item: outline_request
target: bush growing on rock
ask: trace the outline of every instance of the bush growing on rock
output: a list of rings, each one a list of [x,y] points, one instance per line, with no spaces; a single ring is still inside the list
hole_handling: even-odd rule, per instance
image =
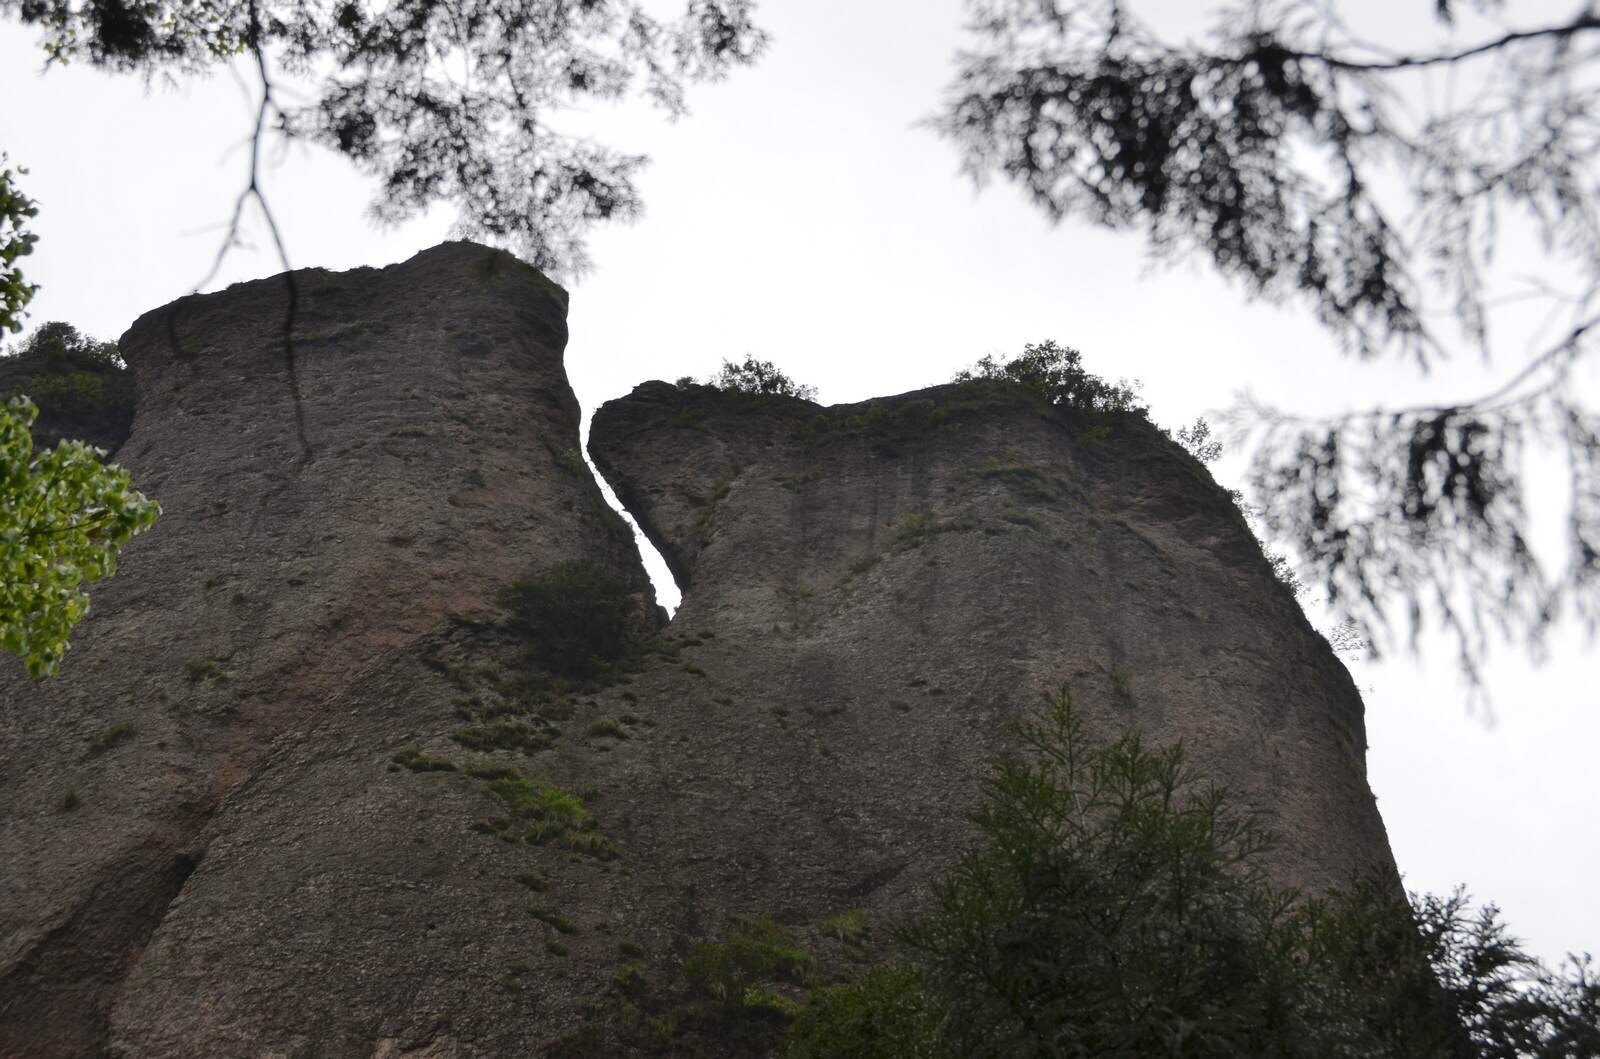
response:
[[[629,618],[634,601],[629,586],[604,566],[586,560],[560,563],[544,574],[512,584],[504,600],[509,611],[508,628],[526,641],[531,662],[546,672],[564,677],[587,678],[603,675],[625,659],[633,645]]]
[[[752,1015],[785,1016],[790,1005],[774,987],[779,982],[800,982],[812,964],[812,956],[797,945],[787,930],[767,918],[735,917],[726,936],[720,940],[698,943],[685,960],[682,971],[692,990],[711,1001],[713,1015],[726,1027]]]
[[[708,384],[722,390],[755,394],[792,396],[806,400],[815,400],[817,392],[815,387],[798,383],[779,369],[773,362],[760,360],[748,355],[738,364],[725,360],[720,370],[708,380]]]
[[[1143,414],[1148,410],[1139,402],[1137,381],[1122,380],[1113,385],[1084,369],[1080,351],[1048,340],[1037,344],[1026,344],[1022,353],[1003,362],[987,354],[972,367],[958,372],[953,381],[997,380],[1023,385],[1039,393],[1051,403],[1089,412],[1133,412]]]
[[[889,966],[873,969],[859,983],[832,986],[816,991],[791,1028],[785,1059],[955,1059],[941,1036],[937,1001],[917,971],[909,967]]]

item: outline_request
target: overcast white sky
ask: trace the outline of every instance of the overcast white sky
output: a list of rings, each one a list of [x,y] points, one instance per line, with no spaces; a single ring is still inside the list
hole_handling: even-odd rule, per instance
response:
[[[775,44],[758,66],[690,93],[691,116],[671,125],[643,107],[573,115],[563,125],[654,158],[641,181],[647,216],[637,225],[597,232],[590,243],[597,269],[572,289],[567,371],[587,412],[645,379],[708,374],[724,358],[756,353],[819,387],[824,402],[852,401],[942,382],[984,353],[1015,353],[1026,342],[1052,338],[1083,350],[1091,371],[1141,379],[1156,420],[1173,426],[1228,405],[1239,389],[1311,414],[1417,397],[1471,396],[1494,374],[1462,366],[1422,379],[1400,365],[1362,366],[1343,359],[1300,306],[1251,305],[1200,265],[1150,274],[1142,240],[1068,223],[1054,229],[1007,186],[976,193],[958,173],[954,150],[915,122],[935,110],[961,40],[960,0],[764,0],[760,16]],[[1507,649],[1488,668],[1496,719],[1468,714],[1448,643],[1426,640],[1421,659],[1352,666],[1367,699],[1371,780],[1409,887],[1445,893],[1459,883],[1501,906],[1512,929],[1548,960],[1570,950],[1600,953],[1596,767],[1600,752],[1594,652],[1577,629],[1561,630],[1542,667]],[[37,75],[43,62],[30,33],[0,22],[0,149],[31,170],[23,188],[40,202],[38,251],[22,263],[41,287],[30,322],[64,319],[99,337],[115,338],[141,313],[187,293],[206,273],[245,172],[250,107],[226,74],[172,93],[75,67]],[[370,185],[335,156],[297,148],[269,172],[267,188],[296,268],[393,264],[447,237],[448,209],[395,230],[377,231],[364,216]],[[1355,17],[1406,17],[1407,27],[1369,21],[1383,40],[1428,25],[1429,0],[1343,3]],[[1176,38],[1197,26],[1191,0],[1148,0],[1133,7]],[[265,251],[234,252],[216,286],[280,270]],[[1518,4],[1520,18],[1569,15],[1577,0]],[[1589,359],[1583,385],[1600,386],[1600,365]]]

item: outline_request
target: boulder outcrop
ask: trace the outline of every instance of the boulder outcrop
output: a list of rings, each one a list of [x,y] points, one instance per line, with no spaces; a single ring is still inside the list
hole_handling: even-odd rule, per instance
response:
[[[874,957],[966,842],[984,768],[1043,690],[1067,682],[1095,731],[1184,738],[1194,764],[1266,816],[1285,839],[1271,866],[1279,881],[1318,888],[1394,866],[1365,777],[1362,706],[1347,673],[1277,581],[1227,496],[1198,464],[1137,416],[1087,418],[1005,385],[968,383],[844,407],[648,382],[595,414],[590,453],[675,572],[684,602],[664,629],[625,524],[606,507],[578,452],[579,412],[563,370],[565,292],[505,254],[458,242],[384,270],[294,273],[293,302],[283,276],[177,302],[140,318],[120,345],[139,382],[139,415],[119,457],[165,512],[96,597],[58,680],[32,685],[12,666],[0,679],[0,1056],[433,1056],[723,1054],[674,1010],[687,954],[744,916],[782,925],[827,968]]]

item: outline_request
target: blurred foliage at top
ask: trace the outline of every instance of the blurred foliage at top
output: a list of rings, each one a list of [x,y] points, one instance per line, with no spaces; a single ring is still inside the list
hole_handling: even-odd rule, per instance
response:
[[[63,440],[76,439],[114,453],[126,438],[134,417],[136,392],[132,374],[118,355],[115,343],[98,341],[82,334],[70,324],[58,321],[42,324],[25,339],[0,356],[0,401],[16,396],[27,396],[40,411],[32,430],[36,448],[46,449]]]
[[[1549,8],[1491,0],[1419,0],[1409,6],[1437,17],[1437,40],[1406,47],[1376,9],[1368,29],[1354,26],[1359,7],[1325,0],[1233,0],[1209,6],[1206,32],[1179,38],[1139,0],[967,0],[969,42],[934,126],[958,148],[965,170],[979,183],[997,177],[1019,186],[1051,222],[1072,219],[1145,235],[1155,264],[1200,257],[1254,298],[1303,303],[1347,351],[1368,359],[1397,352],[1426,370],[1468,351],[1503,369],[1502,383],[1464,395],[1442,374],[1434,396],[1417,407],[1383,407],[1315,419],[1244,401],[1235,415],[1251,437],[1253,495],[1272,538],[1293,547],[1302,577],[1376,649],[1435,624],[1455,638],[1462,672],[1476,680],[1491,639],[1520,637],[1534,647],[1563,613],[1600,628],[1600,421],[1574,369],[1600,345],[1600,211],[1594,208],[1600,129],[1600,8],[1576,3]],[[1564,462],[1565,497],[1552,488],[1545,503],[1565,508],[1566,556],[1540,555],[1529,538],[1524,469]],[[1546,323],[1517,349],[1497,313],[1536,307]],[[1495,253],[1509,233],[1538,240],[1535,252]]]
[[[751,0],[686,0],[677,20],[660,20],[637,0],[406,0],[385,4],[299,0],[94,0],[0,0],[0,11],[38,29],[51,62],[84,61],[110,70],[165,77],[203,72],[239,56],[251,58],[262,98],[255,138],[268,131],[331,148],[379,181],[370,212],[382,223],[399,223],[444,200],[459,208],[458,235],[507,245],[543,271],[569,275],[585,270],[584,231],[595,221],[632,219],[642,208],[633,179],[646,160],[572,134],[552,119],[564,111],[623,98],[638,81],[644,95],[673,118],[684,113],[687,84],[715,80],[760,54],[767,37],[753,25]],[[293,95],[273,91],[279,72],[295,80]]]

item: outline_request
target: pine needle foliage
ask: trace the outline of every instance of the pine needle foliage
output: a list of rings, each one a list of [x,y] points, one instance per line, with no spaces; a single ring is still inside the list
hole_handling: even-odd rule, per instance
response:
[[[587,271],[586,233],[594,223],[634,220],[643,208],[635,181],[646,159],[571,133],[561,115],[638,93],[670,117],[684,115],[689,85],[719,80],[764,52],[768,38],[753,22],[752,0],[692,0],[666,5],[626,0],[470,0],[462,4],[420,0],[383,4],[302,0],[94,0],[0,0],[0,16],[36,29],[49,63],[83,62],[103,70],[172,79],[205,73],[247,57],[259,83],[252,160],[267,133],[332,149],[377,181],[370,214],[384,224],[399,224],[444,200],[458,207],[457,235],[505,245],[542,271],[571,276]],[[4,178],[0,174],[0,219],[8,214]],[[12,300],[0,271],[0,308]],[[260,194],[254,161],[247,195]],[[277,82],[297,78],[292,91]]]
[[[1497,640],[1524,641],[1537,654],[1550,627],[1567,615],[1600,633],[1600,419],[1579,369],[1600,347],[1600,213],[1594,207],[1600,136],[1600,7],[1581,3],[1553,15],[1496,0],[1435,0],[1437,28],[1432,44],[1408,32],[1386,39],[1385,14],[1327,0],[1225,0],[1208,8],[1208,29],[1179,41],[1136,0],[967,0],[969,43],[934,126],[958,149],[966,172],[981,184],[995,177],[1017,185],[1047,217],[1143,234],[1155,266],[1201,258],[1253,298],[1304,305],[1345,351],[1368,360],[1395,353],[1426,369],[1457,363],[1464,352],[1501,367],[1500,381],[1476,395],[1460,393],[1446,370],[1430,398],[1415,406],[1375,397],[1368,408],[1313,419],[1243,398],[1229,416],[1252,452],[1252,495],[1275,542],[1292,546],[1302,576],[1361,640],[1390,650],[1433,626],[1452,637],[1462,675],[1477,686],[1486,653]],[[1565,522],[1565,546],[1535,546],[1525,528],[1541,509]],[[1534,488],[1534,463],[1562,467],[1567,490]],[[1505,255],[1506,232],[1538,239],[1539,253]],[[1518,313],[1535,304],[1540,323],[1517,349]]]

